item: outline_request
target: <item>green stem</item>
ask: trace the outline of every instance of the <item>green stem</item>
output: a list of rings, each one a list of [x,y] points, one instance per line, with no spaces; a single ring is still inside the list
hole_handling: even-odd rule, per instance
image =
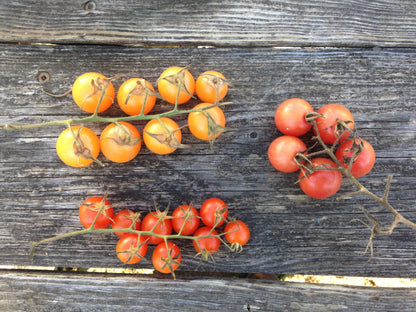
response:
[[[4,124],[0,124],[0,129],[7,130],[24,130],[44,127],[62,125],[67,125],[69,121],[71,124],[100,123],[114,123],[124,121],[130,121],[145,120],[158,119],[164,117],[168,117],[176,115],[184,114],[188,114],[192,112],[202,112],[209,109],[213,107],[227,105],[232,103],[230,102],[223,102],[221,103],[213,104],[209,106],[203,108],[193,109],[188,109],[180,110],[175,108],[169,111],[158,114],[144,115],[127,116],[119,117],[102,117],[98,115],[93,114],[87,117],[79,118],[72,118],[64,120],[60,120],[38,123],[20,125]]]
[[[98,114],[99,109],[101,105],[101,103],[105,94],[106,90],[106,89],[107,88],[102,86],[101,88],[101,92],[99,100],[94,112],[92,116],[97,116]]]

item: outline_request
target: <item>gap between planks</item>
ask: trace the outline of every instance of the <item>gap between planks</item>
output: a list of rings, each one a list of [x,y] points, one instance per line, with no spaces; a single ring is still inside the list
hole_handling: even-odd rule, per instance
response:
[[[264,279],[274,279],[286,282],[308,283],[317,284],[324,284],[346,286],[386,287],[395,288],[416,288],[416,278],[388,278],[368,277],[346,276],[296,274],[292,275],[272,274],[264,274]],[[12,270],[17,271],[21,270],[34,271],[45,271],[89,273],[129,274],[144,275],[154,275],[154,269],[132,269],[110,268],[64,268],[49,266],[20,266],[0,265],[0,270]],[[223,273],[213,273],[214,277],[219,277],[223,276],[230,277],[261,278],[262,274],[257,275],[253,274]],[[182,276],[185,277],[197,275],[199,277],[203,276],[204,272],[179,272],[178,277]],[[208,275],[212,277],[212,274]]]

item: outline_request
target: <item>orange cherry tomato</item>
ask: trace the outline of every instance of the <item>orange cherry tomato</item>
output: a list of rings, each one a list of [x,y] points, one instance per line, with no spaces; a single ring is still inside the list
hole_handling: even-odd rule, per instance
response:
[[[226,123],[225,118],[223,111],[218,107],[216,106],[200,112],[193,112],[189,113],[188,118],[188,125],[189,129],[193,135],[197,138],[201,140],[212,140],[220,135],[224,129]],[[200,109],[206,107],[212,106],[212,103],[202,103],[197,105],[192,109]]]
[[[198,97],[201,101],[211,103],[215,103],[220,101],[224,98],[227,93],[228,89],[228,84],[223,74],[219,72],[215,71],[206,71],[199,76],[196,81],[196,93]]]
[[[78,77],[75,81],[72,87],[72,95],[75,102],[81,109],[89,113],[94,113],[96,109],[99,103],[98,113],[102,112],[106,110],[111,106],[113,102],[115,97],[115,93],[114,86],[108,78],[101,74],[93,72],[88,72]],[[105,88],[105,94],[103,95],[101,94]],[[101,103],[99,102],[101,97]]]
[[[73,126],[68,128],[61,133],[57,139],[56,148],[57,153],[60,159],[66,164],[73,167],[85,167],[91,164],[98,156],[100,149],[100,143],[96,134],[89,128],[77,126]]]
[[[190,72],[184,67],[178,67],[170,67],[163,72],[160,76],[158,80],[158,90],[161,96],[168,102],[172,104],[182,104],[190,100],[193,95],[195,91],[195,82],[194,78]]]
[[[131,116],[138,115],[142,113],[147,114],[152,110],[155,104],[156,100],[156,94],[154,89],[152,85],[147,81],[141,78],[131,78],[123,83],[118,90],[117,95],[117,99],[119,107],[127,114]]]
[[[171,119],[163,116],[160,120],[160,123],[158,119],[153,119],[148,122],[145,126],[143,132],[143,140],[147,148],[153,152],[157,154],[168,154],[174,152],[177,148],[181,146],[181,142],[182,136],[180,128],[175,121]]]
[[[114,162],[121,163],[127,162],[131,160],[136,157],[139,152],[141,148],[141,137],[139,132],[136,127],[131,124],[127,122],[120,122],[117,124],[113,123],[108,125],[101,134],[100,139],[101,149],[105,157],[110,160]]]

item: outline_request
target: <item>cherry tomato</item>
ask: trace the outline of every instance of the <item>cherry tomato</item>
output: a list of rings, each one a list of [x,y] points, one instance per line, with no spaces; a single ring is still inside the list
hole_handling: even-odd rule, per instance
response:
[[[193,240],[193,244],[195,249],[198,253],[206,253],[207,255],[211,254],[211,255],[215,253],[219,249],[221,242],[219,238],[213,235],[218,235],[217,231],[209,227],[201,227],[194,233],[194,237],[202,237],[204,238],[199,238],[195,240]]]
[[[340,171],[320,169],[305,177],[304,170],[300,170],[299,177],[300,181],[299,184],[304,193],[313,198],[325,198],[334,195],[338,191],[341,186],[342,182],[342,175]],[[337,168],[336,164],[331,160],[324,158],[315,158],[310,160],[313,167],[323,166],[327,168]]]
[[[286,135],[295,136],[300,136],[306,133],[311,129],[312,125],[305,120],[306,113],[313,112],[312,106],[306,101],[302,99],[298,98],[293,98],[286,100],[279,105],[275,113],[275,123],[277,127],[280,132]]]
[[[100,151],[100,143],[96,134],[89,128],[77,126],[73,126],[63,131],[59,136],[56,143],[56,150],[59,157],[65,164],[74,167],[85,167],[91,164],[97,157]]]
[[[374,166],[376,157],[375,152],[371,144],[365,140],[359,139],[354,140],[350,139],[343,142],[338,148],[335,154],[336,157],[345,168],[349,168],[349,165],[352,160],[351,172],[353,176],[357,178],[361,177],[369,173]]]
[[[166,242],[168,243],[163,242],[157,245],[153,251],[152,260],[153,265],[156,270],[162,273],[171,273],[176,270],[179,266],[181,261],[181,254],[180,250],[178,246],[172,242]]]
[[[208,109],[201,112],[193,112],[189,113],[188,118],[188,126],[191,133],[198,139],[207,141],[212,140],[220,135],[224,129],[226,123],[224,114],[220,107],[216,106]],[[213,105],[209,103],[202,103],[197,105],[192,109],[199,109]]]
[[[142,223],[142,231],[152,232],[156,234],[166,235],[170,235],[172,232],[172,226],[171,219],[167,219],[167,212],[154,211],[149,213],[143,218]],[[158,236],[150,235],[146,235],[145,238],[148,239],[148,244],[158,244],[162,242],[163,238]]]
[[[199,214],[196,208],[190,205],[181,205],[174,210],[172,214],[172,226],[176,233],[180,233],[182,235],[190,235],[194,233],[198,227],[200,223]]]
[[[245,245],[248,241],[250,237],[250,231],[248,227],[243,221],[237,220],[235,221],[229,222],[225,227],[224,231],[225,235],[225,239],[230,243],[233,244],[237,244],[241,246]]]
[[[294,159],[296,154],[305,152],[307,148],[303,141],[296,137],[284,135],[277,138],[271,143],[268,149],[268,157],[270,162],[274,168],[282,172],[288,173],[291,172],[296,172],[299,168]]]
[[[206,71],[199,76],[196,81],[196,93],[199,99],[204,102],[211,103],[216,103],[220,101],[224,98],[227,93],[228,89],[228,84],[223,74],[217,71],[211,71]]]
[[[114,86],[108,78],[101,74],[93,72],[88,72],[78,77],[75,81],[72,87],[72,95],[75,102],[81,109],[89,113],[94,113],[96,109],[97,105],[99,105],[98,113],[102,112],[106,110],[111,106],[113,102],[115,97],[115,93]],[[105,93],[102,97],[102,94],[102,93],[105,88]],[[102,98],[100,103],[101,95]]]
[[[127,114],[131,116],[141,114],[143,111],[143,114],[148,114],[152,110],[155,105],[156,99],[156,94],[154,89],[152,85],[147,81],[141,78],[131,78],[124,82],[119,88],[117,94],[117,101],[120,108]]]
[[[119,212],[114,216],[112,225],[112,229],[126,229],[131,227],[134,231],[135,230],[139,231],[141,227],[141,221],[139,217],[141,215],[138,213],[136,213],[128,209],[126,209]],[[114,232],[117,236],[122,237],[130,234],[132,233],[124,232]],[[134,221],[134,225],[132,227],[132,225]]]
[[[347,127],[352,130],[354,127],[354,119],[350,111],[345,107],[341,105],[337,104],[329,104],[320,108],[320,109],[316,112],[324,116],[316,119],[318,131],[322,139],[325,143],[332,144],[336,142],[337,138],[341,135],[337,143],[340,143],[350,136],[350,132],[338,129],[337,125],[339,121],[344,121]],[[314,130],[315,136],[317,134],[314,128]]]
[[[210,198],[205,201],[202,205],[200,209],[200,214],[202,221],[206,226],[211,227],[218,227],[224,223],[228,215],[228,210],[227,206],[224,201],[218,198]]]
[[[168,102],[172,104],[182,104],[190,100],[194,93],[195,89],[195,82],[194,78],[190,72],[184,67],[168,67],[160,76],[158,80],[158,90],[161,96]]]
[[[114,162],[121,163],[127,162],[131,160],[136,157],[139,152],[141,148],[141,139],[139,131],[131,124],[127,122],[120,122],[116,124],[112,123],[107,126],[102,132],[100,138],[100,142],[101,150],[105,157],[110,160]]]
[[[168,154],[174,152],[177,148],[181,146],[182,134],[180,128],[175,121],[171,119],[163,116],[160,120],[154,119],[150,120],[145,126],[143,132],[143,140],[147,148],[151,151],[157,154]]]
[[[138,234],[131,233],[120,238],[116,246],[116,250],[117,256],[123,263],[132,264],[138,263],[140,261],[145,257],[147,250],[147,243],[142,235],[139,240]]]
[[[104,197],[95,196],[87,199],[82,203],[79,209],[79,217],[80,221],[85,228],[90,228],[95,220],[94,227],[98,229],[107,228],[113,220],[113,209],[111,205]]]

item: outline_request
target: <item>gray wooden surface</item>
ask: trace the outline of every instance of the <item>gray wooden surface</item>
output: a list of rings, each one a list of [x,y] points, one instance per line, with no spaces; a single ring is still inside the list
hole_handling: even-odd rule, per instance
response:
[[[415,221],[416,98],[415,1],[319,1],[307,3],[302,1],[234,2],[164,1],[120,4],[109,1],[97,1],[91,13],[83,9],[82,2],[52,1],[0,2],[0,123],[28,123],[83,116],[70,97],[56,99],[43,94],[42,89],[58,93],[66,91],[78,75],[88,71],[97,71],[109,76],[123,73],[131,77],[139,75],[154,83],[164,69],[173,65],[190,65],[195,76],[208,68],[222,71],[232,84],[226,99],[234,103],[224,108],[231,131],[224,134],[217,140],[213,150],[195,139],[184,128],[184,141],[193,147],[164,156],[156,156],[144,148],[135,160],[126,164],[107,164],[105,168],[72,169],[62,164],[56,155],[54,145],[62,127],[53,127],[21,132],[0,132],[0,199],[2,214],[0,221],[0,264],[69,267],[124,267],[115,257],[116,236],[107,235],[76,237],[40,247],[33,261],[28,258],[28,244],[32,241],[80,229],[77,213],[79,205],[86,197],[103,194],[107,189],[112,203],[139,211],[149,211],[155,199],[161,206],[177,206],[191,201],[198,206],[208,197],[218,196],[228,203],[232,215],[245,221],[252,230],[251,240],[240,255],[231,255],[224,249],[217,255],[215,265],[194,260],[192,245],[183,241],[183,265],[178,273],[179,282],[169,282],[176,291],[189,291],[196,285],[180,279],[188,272],[202,276],[207,272],[248,273],[253,272],[346,275],[389,277],[413,277],[416,271],[414,246],[415,232],[401,226],[389,237],[375,237],[373,260],[363,253],[370,233],[361,223],[350,223],[351,219],[362,217],[355,205],[360,202],[388,224],[392,217],[365,197],[348,198],[338,203],[335,199],[315,200],[307,197],[293,184],[297,176],[275,172],[268,162],[266,154],[268,145],[278,134],[272,117],[278,104],[289,97],[303,97],[315,108],[333,102],[345,105],[353,113],[361,136],[372,143],[377,153],[377,162],[371,174],[361,179],[369,189],[381,195],[387,175],[394,174],[390,195],[391,203],[404,215]],[[284,302],[281,310],[291,310],[290,298],[298,298],[297,304],[313,304],[316,297],[307,295],[311,288],[323,297],[316,302],[326,306],[328,297],[335,292],[346,303],[333,311],[352,310],[373,303],[373,291],[354,288],[283,284],[271,282],[224,279],[218,277],[202,282],[210,291],[219,285],[256,293],[265,300],[261,311],[273,310],[277,303]],[[36,289],[35,273],[1,271],[0,288],[8,291],[9,297],[0,302],[10,306],[22,298],[9,290],[25,286],[38,311],[55,294],[48,285],[63,285],[72,278],[80,282],[80,288],[89,276],[38,272],[46,293],[53,292],[39,300],[30,289]],[[387,301],[377,301],[380,308],[392,306],[404,296],[404,291],[392,289],[381,294],[395,294]],[[105,280],[119,293],[123,291],[122,277],[109,275]],[[145,279],[143,288],[160,288],[159,280]],[[51,75],[48,82],[38,82],[38,75],[44,71]],[[105,115],[118,116],[122,112],[115,106]],[[346,180],[339,194],[353,190]],[[274,301],[273,295],[289,287],[289,291]],[[105,125],[89,125],[98,135]],[[151,261],[142,261],[138,267],[151,268]],[[91,283],[95,288],[104,286],[91,276]],[[170,107],[158,101],[157,112]],[[183,126],[187,121],[183,115],[175,119]],[[216,299],[222,304],[235,303],[221,297]],[[123,304],[121,297],[119,302],[104,302],[109,306]],[[207,44],[218,48],[196,48]],[[140,131],[145,123],[136,122]],[[405,301],[404,309],[411,310]]]
[[[134,161],[121,165],[107,163],[105,168],[74,169],[62,164],[54,151],[56,139],[63,127],[53,127],[23,132],[1,132],[2,182],[0,196],[3,202],[2,243],[6,247],[0,256],[4,264],[28,264],[78,267],[99,266],[121,266],[114,255],[115,235],[80,237],[41,247],[33,264],[27,256],[27,246],[31,240],[38,240],[80,228],[77,212],[80,203],[87,197],[108,191],[111,202],[139,211],[149,211],[155,199],[161,206],[175,206],[192,201],[197,206],[211,196],[220,196],[230,205],[230,214],[245,220],[252,230],[252,238],[242,254],[232,258],[225,250],[219,254],[215,265],[202,265],[198,269],[235,272],[255,272],[308,273],[391,276],[405,276],[416,269],[415,262],[405,260],[414,256],[413,243],[414,231],[399,228],[391,237],[376,237],[374,259],[367,264],[368,255],[362,256],[370,233],[365,227],[350,220],[361,216],[355,207],[358,202],[371,208],[374,204],[366,198],[344,200],[338,203],[335,199],[315,200],[308,198],[294,184],[297,175],[277,173],[268,162],[266,154],[268,145],[278,134],[273,121],[273,113],[278,104],[286,98],[298,96],[309,100],[315,108],[334,101],[345,105],[353,112],[361,135],[373,144],[378,157],[374,171],[361,181],[380,195],[383,191],[383,182],[389,173],[395,175],[390,197],[397,208],[410,217],[414,216],[414,157],[416,153],[415,132],[414,79],[416,67],[408,63],[415,55],[412,50],[288,49],[241,49],[237,51],[225,49],[152,49],[103,46],[97,54],[95,46],[27,46],[3,45],[1,96],[1,123],[10,122],[19,123],[63,119],[83,115],[69,98],[54,99],[44,94],[40,90],[63,91],[80,73],[94,69],[109,75],[137,72],[155,82],[162,69],[178,61],[180,65],[193,64],[192,70],[197,73],[207,68],[220,68],[233,84],[227,99],[233,103],[225,108],[231,132],[223,134],[217,141],[214,150],[192,138],[188,130],[184,129],[184,141],[192,145],[190,149],[179,151],[171,155],[157,156],[144,149]],[[187,255],[184,260],[187,270],[197,269],[199,260],[192,258],[192,246],[184,242]],[[36,79],[38,72],[45,70],[52,76],[50,82],[41,84]],[[99,133],[105,126],[93,124],[92,128]],[[379,209],[387,224],[391,217]],[[346,180],[343,192],[353,190]],[[175,119],[182,125],[187,121],[181,116]],[[110,115],[121,114],[115,106]],[[88,59],[80,60],[78,55],[89,55]],[[144,122],[136,124],[141,130]]]
[[[416,18],[413,0],[390,1],[384,0],[369,1],[363,0],[349,0],[299,1],[293,0],[271,1],[264,0],[258,1],[195,1],[191,0],[181,1],[162,0],[158,1],[130,1],[122,3],[111,1],[46,1],[27,0],[23,1],[1,1],[0,17],[3,22],[0,28],[0,36],[4,41],[30,43],[36,42],[47,43],[89,43],[143,45],[165,45],[176,46],[187,45],[236,46],[240,47],[255,46],[367,46],[416,47]]]
[[[0,298],[0,309],[5,312],[12,311],[115,311],[199,311],[260,311],[264,312],[291,311],[411,311],[416,303],[416,290],[411,288],[398,288],[394,289],[384,288],[354,287],[294,283],[259,280],[224,278],[220,280],[212,278],[171,280],[124,275],[116,276],[109,274],[50,274],[31,272],[6,272],[0,276],[0,287],[2,291]]]

